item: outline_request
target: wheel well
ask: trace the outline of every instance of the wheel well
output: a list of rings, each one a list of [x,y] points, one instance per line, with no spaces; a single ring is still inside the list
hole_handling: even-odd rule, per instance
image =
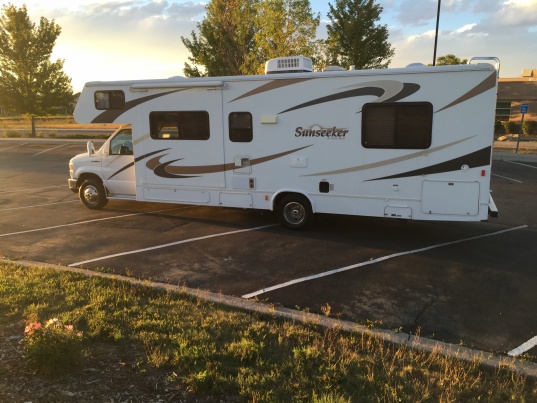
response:
[[[95,179],[103,183],[102,179],[97,175],[96,174],[88,173],[84,173],[78,178],[77,185],[78,189],[84,181],[88,179]]]
[[[293,195],[300,196],[304,197],[309,203],[313,212],[315,213],[315,210],[314,205],[312,201],[308,195],[304,193],[292,191],[282,191],[275,196],[273,200],[272,210],[275,211],[278,205],[283,198],[289,195]]]

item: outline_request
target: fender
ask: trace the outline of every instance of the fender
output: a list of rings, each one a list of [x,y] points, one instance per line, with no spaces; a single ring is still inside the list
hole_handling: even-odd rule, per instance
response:
[[[306,192],[302,190],[298,189],[288,188],[282,188],[284,189],[280,189],[273,194],[271,199],[270,202],[270,211],[274,211],[276,205],[275,200],[278,199],[279,195],[287,193],[298,194],[302,195],[308,199],[310,203],[312,208],[312,212],[315,213],[317,212],[315,203],[311,196]]]

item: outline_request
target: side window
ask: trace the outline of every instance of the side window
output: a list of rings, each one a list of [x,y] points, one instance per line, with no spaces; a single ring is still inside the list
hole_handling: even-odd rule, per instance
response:
[[[151,138],[165,140],[206,140],[210,138],[209,117],[208,111],[189,111],[187,112],[151,112],[149,116],[150,122],[150,130]]]
[[[94,100],[95,106],[97,110],[118,110],[125,109],[125,95],[123,91],[117,90],[111,91],[96,91],[94,94]]]
[[[430,147],[432,135],[432,122],[433,108],[431,103],[427,102],[413,102],[409,103],[372,103],[364,105],[362,111],[362,145],[366,148],[418,149],[426,149]]]
[[[110,144],[110,150],[109,155],[132,155],[133,151],[132,134],[131,129],[124,129],[119,132],[111,139]]]
[[[251,142],[253,138],[252,117],[251,113],[247,112],[234,112],[229,114],[229,135],[230,141],[235,142]]]

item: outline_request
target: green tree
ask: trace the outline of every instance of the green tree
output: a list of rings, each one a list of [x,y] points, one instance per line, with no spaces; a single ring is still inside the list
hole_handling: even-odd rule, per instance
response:
[[[260,74],[263,70],[264,62],[273,58],[278,57],[301,55],[312,57],[316,50],[315,41],[317,29],[320,23],[320,15],[312,12],[309,0],[261,0],[257,7],[255,39],[258,53],[256,57],[261,56],[261,63],[256,71]]]
[[[0,104],[5,111],[38,115],[59,113],[58,107],[68,108],[73,99],[71,81],[62,70],[64,61],[60,60],[52,62],[50,58],[54,45],[62,29],[56,24],[42,17],[38,26],[30,21],[25,4],[20,9],[10,4],[3,6],[0,18]]]
[[[206,15],[203,21],[197,24],[198,33],[192,31],[190,39],[181,37],[182,42],[190,52],[189,63],[185,63],[184,74],[189,77],[237,75],[262,73],[266,60],[276,57],[295,55],[313,56],[316,48],[314,41],[317,28],[320,22],[320,16],[312,13],[309,0],[211,0],[206,7]]]
[[[339,65],[345,68],[352,66],[358,69],[387,68],[394,54],[394,50],[388,41],[388,30],[386,25],[377,24],[383,9],[372,0],[336,0],[333,6],[330,2],[328,17],[331,21],[327,26],[328,37],[327,42],[327,63]]]
[[[466,59],[460,59],[454,55],[453,54],[449,54],[444,56],[439,56],[436,61],[436,65],[438,66],[445,65],[454,65],[467,64],[468,60]]]
[[[184,74],[189,77],[206,76],[219,76],[249,74],[253,68],[250,63],[255,62],[250,55],[255,52],[255,26],[254,21],[256,0],[211,0],[206,7],[206,15],[203,21],[197,24],[198,34],[192,31],[190,39],[181,36],[182,42],[192,55],[188,59],[193,65],[185,62]],[[197,66],[203,66],[203,72]]]

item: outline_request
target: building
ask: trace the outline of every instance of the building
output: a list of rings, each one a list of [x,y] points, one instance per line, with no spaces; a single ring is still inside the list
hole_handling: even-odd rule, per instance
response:
[[[500,78],[498,84],[496,119],[502,121],[514,121],[518,123],[521,120],[520,107],[523,103],[529,105],[529,111],[525,116],[525,121],[537,121],[537,69],[524,69],[520,77],[514,78]]]

